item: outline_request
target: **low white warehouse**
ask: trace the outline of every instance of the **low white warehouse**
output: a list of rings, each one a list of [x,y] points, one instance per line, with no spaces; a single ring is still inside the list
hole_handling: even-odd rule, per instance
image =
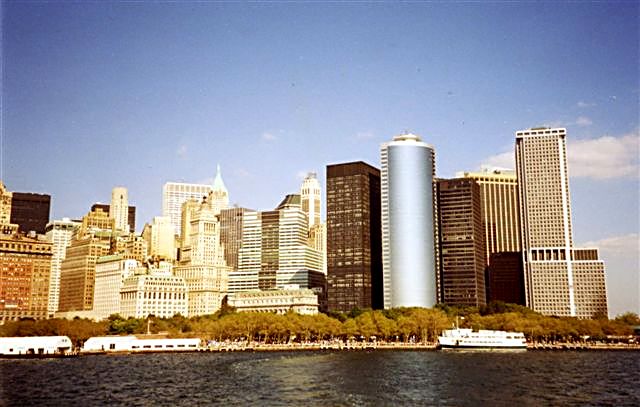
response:
[[[38,336],[36,337],[0,337],[0,355],[10,356],[19,355],[62,355],[67,353],[71,350],[72,346],[70,338],[66,336]]]

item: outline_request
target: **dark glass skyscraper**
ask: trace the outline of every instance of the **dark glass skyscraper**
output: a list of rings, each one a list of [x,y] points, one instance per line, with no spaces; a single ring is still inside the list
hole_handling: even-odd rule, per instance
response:
[[[443,302],[450,305],[473,306],[485,305],[486,301],[485,282],[485,268],[486,264],[485,247],[485,233],[482,220],[479,185],[472,179],[468,178],[460,178],[448,180],[437,180],[437,186],[439,243],[441,292],[440,296]]]
[[[383,305],[381,223],[380,171],[364,162],[353,162],[340,164],[328,165],[326,181],[327,185],[327,266],[328,308],[332,311],[349,311],[355,307],[381,309]]]
[[[19,225],[19,230],[26,233],[33,231],[44,235],[46,226],[49,221],[50,203],[51,199],[50,195],[44,194],[13,192],[12,196],[11,207],[10,223]]]

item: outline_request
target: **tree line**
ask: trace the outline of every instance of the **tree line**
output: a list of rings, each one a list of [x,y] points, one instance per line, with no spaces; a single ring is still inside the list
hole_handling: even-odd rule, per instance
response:
[[[314,342],[340,340],[429,343],[434,343],[442,331],[458,325],[465,328],[499,330],[523,332],[529,341],[540,342],[571,342],[587,340],[605,340],[612,337],[623,338],[633,334],[633,326],[640,326],[640,318],[636,314],[628,313],[611,320],[605,317],[588,320],[582,320],[574,318],[545,316],[522,306],[497,302],[480,308],[472,307],[464,308],[439,305],[432,309],[420,308],[398,308],[386,310],[368,310],[354,309],[348,313],[333,312],[328,314],[309,315],[235,312],[232,308],[225,307],[216,314],[189,318],[178,315],[171,318],[158,318],[151,316],[147,319],[125,318],[113,314],[106,320],[97,322],[86,319],[58,319],[38,320],[26,319],[6,323],[0,327],[0,336],[29,336],[68,335],[77,347],[91,336],[135,334],[145,334],[149,328],[151,333],[166,333],[172,337],[197,337],[210,341],[255,341],[267,343]]]

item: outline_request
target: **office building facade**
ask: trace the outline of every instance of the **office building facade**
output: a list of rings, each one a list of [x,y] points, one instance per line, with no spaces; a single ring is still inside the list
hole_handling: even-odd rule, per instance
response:
[[[518,198],[517,177],[515,171],[495,168],[484,168],[479,172],[463,172],[457,176],[475,180],[480,189],[480,197],[481,209],[486,241],[486,262],[490,265],[490,257],[492,253],[509,252],[520,252],[522,247],[520,240],[521,236]]]
[[[70,246],[74,233],[80,226],[79,222],[73,221],[68,218],[64,218],[60,220],[55,220],[46,225],[46,240],[52,244],[52,251],[49,296],[49,316],[53,315],[58,309],[60,290],[60,273],[62,263],[66,256],[66,249]]]
[[[122,187],[114,187],[112,190],[110,207],[109,208],[109,216],[115,220],[115,226],[117,230],[123,231],[128,233],[130,229],[128,222],[128,192],[126,188]]]
[[[383,308],[382,258],[380,197],[380,170],[363,162],[328,165],[326,174],[327,184],[327,291],[329,310],[347,312],[357,307],[363,309],[368,308],[379,309]]]
[[[413,134],[402,134],[381,145],[381,202],[384,303],[385,308],[408,306],[433,307],[437,300],[436,229],[434,195],[435,160],[435,149]]]
[[[523,263],[525,275],[525,297],[527,306],[546,315],[571,316],[588,319],[597,314],[607,314],[604,263],[598,258],[596,249],[573,249],[570,196],[566,146],[566,130],[562,128],[536,128],[516,132],[516,165],[520,208]]]
[[[183,203],[191,199],[199,201],[204,197],[208,196],[212,189],[211,185],[168,182],[163,185],[162,216],[169,217],[174,228],[174,234],[181,235],[181,216]]]
[[[127,222],[130,232],[134,232],[136,229],[136,207],[129,205],[127,211]],[[106,213],[110,216],[111,205],[109,204],[96,203],[92,205],[90,210],[93,212],[97,209],[99,209]]]
[[[50,205],[51,198],[50,195],[44,194],[13,192],[12,194],[10,224],[18,224],[20,232],[27,233],[34,231],[39,234],[45,234],[46,226],[49,221]]]
[[[478,185],[473,179],[465,178],[447,180],[443,179],[437,181],[439,248],[440,287],[442,302],[450,305],[463,306],[482,306],[486,304],[485,269],[486,264],[485,253],[485,237],[481,210],[480,189]]]
[[[0,234],[0,321],[15,320],[22,318],[46,319],[48,315],[49,286],[52,252],[52,243],[14,233],[12,234]]]

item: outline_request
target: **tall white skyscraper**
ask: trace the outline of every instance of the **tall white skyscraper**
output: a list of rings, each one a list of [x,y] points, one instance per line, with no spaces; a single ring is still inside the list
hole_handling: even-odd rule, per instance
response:
[[[393,138],[391,142],[383,143],[381,147],[381,199],[384,308],[417,306],[422,307],[433,307],[437,300],[434,215],[434,202],[435,152],[432,146],[423,142],[419,136],[412,134],[403,134]]]
[[[301,189],[301,204],[303,212],[307,214],[309,221],[309,229],[316,225],[321,223],[321,188],[316,173],[309,173],[304,180]]]
[[[309,173],[305,178],[301,187],[301,203],[302,211],[307,215],[309,231],[309,245],[322,253],[323,263],[322,271],[326,274],[326,224],[321,222],[321,188],[316,173]]]
[[[128,192],[126,188],[122,187],[114,187],[112,190],[111,201],[109,209],[109,217],[115,220],[116,229],[126,232],[129,232],[128,215],[129,206],[128,201]]]
[[[516,167],[520,208],[523,261],[525,273],[525,297],[527,306],[543,314],[584,318],[590,318],[597,314],[607,314],[607,306],[604,264],[599,258],[597,249],[581,249],[573,248],[569,186],[566,145],[566,128],[535,128],[516,132]]]
[[[168,182],[164,184],[163,189],[162,214],[170,218],[174,229],[174,234],[181,235],[181,216],[183,203],[190,199],[194,199],[199,201],[204,197],[208,196],[213,189],[211,185]]]
[[[52,243],[52,251],[51,268],[49,292],[48,312],[50,316],[58,310],[60,291],[60,274],[62,262],[66,256],[66,249],[71,243],[73,234],[76,229],[80,227],[80,223],[72,221],[68,218],[64,218],[61,220],[55,220],[46,225],[46,240]]]

